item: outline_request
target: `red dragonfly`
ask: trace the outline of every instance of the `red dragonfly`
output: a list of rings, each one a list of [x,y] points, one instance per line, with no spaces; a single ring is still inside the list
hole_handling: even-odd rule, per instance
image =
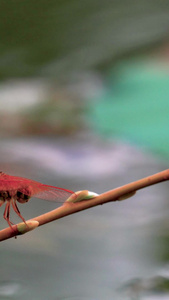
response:
[[[31,197],[35,196],[34,197],[47,200],[58,202],[63,202],[72,194],[75,192],[69,190],[40,183],[33,180],[21,177],[13,176],[0,172],[0,208],[6,201],[6,204],[3,216],[11,228],[13,223],[10,220],[10,210],[12,205],[13,209],[20,218],[25,222],[25,220],[22,216],[19,210],[16,202],[25,203],[29,201]]]

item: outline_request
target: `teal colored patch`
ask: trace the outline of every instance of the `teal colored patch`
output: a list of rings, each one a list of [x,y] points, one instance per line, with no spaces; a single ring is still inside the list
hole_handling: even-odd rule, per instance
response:
[[[98,134],[114,138],[120,138],[134,143],[140,146],[144,146],[162,155],[169,156],[169,70],[156,67],[149,64],[146,62],[132,61],[121,65],[109,74],[108,81],[109,84],[102,95],[91,104],[90,119],[93,128]]]

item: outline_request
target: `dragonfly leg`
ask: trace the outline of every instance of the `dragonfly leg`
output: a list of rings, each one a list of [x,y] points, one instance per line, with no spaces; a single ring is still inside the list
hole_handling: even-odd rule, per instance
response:
[[[0,208],[4,203],[5,201],[4,200],[0,200]]]
[[[8,225],[12,228],[13,223],[11,222],[9,216],[10,218],[10,204],[12,204],[8,201],[7,201],[4,212],[3,216],[6,221],[7,221]]]
[[[16,200],[14,199],[11,200],[12,206],[13,208],[16,213],[22,220],[26,225],[26,221],[25,220],[22,216],[16,203]]]

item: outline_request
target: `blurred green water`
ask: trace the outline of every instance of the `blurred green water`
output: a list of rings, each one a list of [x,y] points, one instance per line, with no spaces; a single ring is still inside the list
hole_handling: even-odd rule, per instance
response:
[[[149,60],[138,60],[133,59],[119,64],[117,68],[109,73],[107,77],[107,81],[108,83],[103,93],[98,97],[94,103],[91,103],[91,123],[95,131],[105,137],[113,139],[118,138],[128,141],[138,146],[153,152],[162,157],[168,159],[169,155],[169,69],[164,67],[164,65],[160,67]]]

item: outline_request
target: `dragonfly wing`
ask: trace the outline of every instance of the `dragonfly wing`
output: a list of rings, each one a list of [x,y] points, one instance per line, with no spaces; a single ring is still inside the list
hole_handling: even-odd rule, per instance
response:
[[[73,194],[74,192],[64,189],[56,187],[54,187],[42,186],[40,191],[35,192],[33,195],[34,197],[42,199],[51,201],[60,202],[62,203],[66,201],[65,200]]]
[[[70,195],[74,194],[74,192],[69,190],[57,187],[46,185],[36,182],[32,182],[34,181],[30,182],[29,181],[29,185],[24,187],[24,186],[21,187],[17,190],[24,194],[28,195],[28,196],[42,199],[52,201],[59,202],[63,203]]]

